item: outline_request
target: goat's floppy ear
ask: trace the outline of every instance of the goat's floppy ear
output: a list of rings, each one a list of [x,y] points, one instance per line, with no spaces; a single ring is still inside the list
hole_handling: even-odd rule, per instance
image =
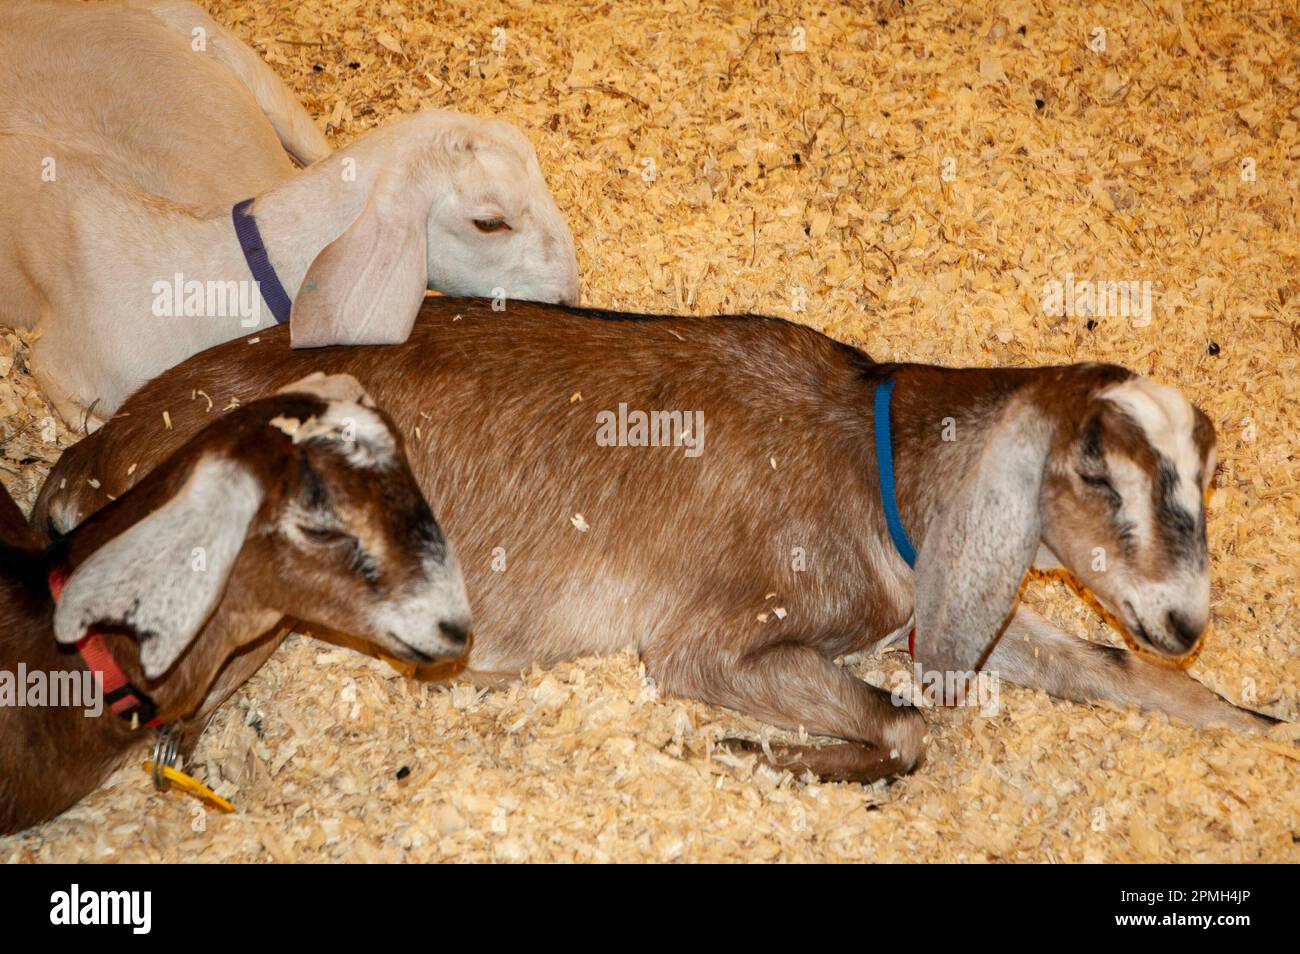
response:
[[[163,675],[187,648],[219,603],[249,527],[264,497],[260,482],[242,466],[223,458],[201,458],[180,490],[171,499],[107,543],[76,568],[65,585],[55,611],[54,628],[58,643],[77,643],[93,625],[127,625],[137,634],[142,669],[149,680]]]
[[[291,347],[298,348],[360,344],[395,344],[404,342],[410,334],[428,283],[427,226],[433,195],[421,197],[415,188],[402,188],[401,174],[381,175],[359,216],[341,235],[323,249],[312,262],[293,301],[290,318]]]
[[[917,557],[915,602],[917,657],[926,669],[969,673],[984,659],[1013,608],[1021,582],[1038,549],[1041,534],[1040,494],[1051,437],[1051,427],[1036,409],[1017,402],[1003,412],[975,464],[926,533]]]

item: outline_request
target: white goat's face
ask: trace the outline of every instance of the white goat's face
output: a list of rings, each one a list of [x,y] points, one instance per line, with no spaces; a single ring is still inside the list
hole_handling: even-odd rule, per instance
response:
[[[1080,426],[1064,450],[1053,455],[1044,489],[1043,539],[1064,565],[1125,623],[1131,637],[1147,649],[1166,657],[1182,657],[1195,650],[1205,629],[1209,612],[1209,571],[1206,545],[1204,495],[1216,468],[1213,424],[1175,389],[1136,377],[1101,389],[1082,411]]]
[[[531,144],[518,129],[502,121],[480,121],[466,131],[452,154],[450,165],[450,189],[433,204],[429,219],[428,263],[429,287],[451,295],[509,298],[576,305],[579,295],[577,264],[572,234],[550,193]]]

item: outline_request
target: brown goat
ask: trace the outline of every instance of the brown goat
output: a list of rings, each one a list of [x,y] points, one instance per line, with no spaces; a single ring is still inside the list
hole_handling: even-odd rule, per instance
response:
[[[396,657],[418,664],[464,654],[469,613],[458,568],[404,457],[401,438],[351,378],[314,376],[208,422],[147,460],[148,476],[53,543],[26,524],[8,494],[0,495],[0,675],[13,691],[0,707],[0,835],[52,818],[98,786],[141,738],[140,723],[177,725],[183,749],[192,743],[218,705],[255,672],[277,646],[286,616],[367,639]],[[24,703],[27,684],[70,689],[56,700],[48,689]],[[126,682],[115,699],[113,680]]]
[[[147,464],[210,419],[197,387],[222,402],[271,389],[315,366],[356,375],[389,410],[413,447],[413,468],[459,548],[476,617],[475,674],[508,677],[528,666],[636,646],[661,688],[844,740],[850,745],[776,747],[772,761],[832,778],[871,779],[912,769],[923,755],[926,726],[918,710],[838,669],[833,661],[905,630],[915,608],[917,661],[927,678],[984,669],[1068,699],[1157,707],[1197,724],[1219,721],[1248,730],[1270,721],[1224,701],[1185,674],[1067,636],[1023,608],[1011,618],[1021,580],[1035,556],[1060,559],[1116,613],[1151,654],[1182,658],[1195,649],[1208,617],[1208,579],[1202,494],[1214,471],[1212,426],[1176,392],[1109,365],[973,370],[879,363],[810,329],[770,318],[646,317],[512,302],[504,315],[477,300],[431,299],[405,345],[291,352],[284,327],[199,354],[143,388],[105,428],[66,454],[35,517],[63,527],[131,485],[130,464]],[[920,552],[914,572],[900,555],[887,530],[875,453],[873,395],[885,380],[893,380],[893,452],[902,522]],[[634,412],[659,412],[647,432]]]

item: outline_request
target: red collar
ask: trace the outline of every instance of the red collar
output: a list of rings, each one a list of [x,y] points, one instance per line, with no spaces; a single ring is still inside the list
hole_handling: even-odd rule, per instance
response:
[[[158,716],[155,703],[147,694],[133,685],[113,656],[103,635],[92,626],[76,644],[76,648],[87,668],[93,672],[103,697],[114,714],[137,725],[156,727],[164,724]],[[54,601],[58,603],[69,574],[65,565],[53,567],[48,576],[48,586]]]

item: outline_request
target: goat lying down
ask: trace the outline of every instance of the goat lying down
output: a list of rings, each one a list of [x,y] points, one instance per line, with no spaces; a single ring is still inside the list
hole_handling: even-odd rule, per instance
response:
[[[1203,494],[1216,467],[1213,426],[1177,392],[1114,366],[1094,364],[1030,369],[963,369],[878,363],[806,327],[768,318],[647,317],[514,303],[501,315],[479,300],[430,299],[405,345],[292,352],[280,328],[253,345],[236,341],[194,357],[143,388],[106,427],[64,454],[33,517],[66,528],[130,486],[159,457],[211,419],[199,387],[220,405],[281,385],[317,365],[362,379],[409,439],[415,473],[458,547],[476,620],[471,669],[481,679],[506,678],[526,667],[636,646],[661,688],[851,744],[776,748],[774,761],[831,778],[870,779],[911,770],[922,759],[926,725],[918,710],[851,676],[832,662],[902,631],[915,614],[915,658],[927,675],[985,670],[1063,698],[1156,708],[1197,725],[1217,722],[1248,731],[1275,721],[1232,705],[1178,670],[1068,636],[1023,607],[1013,613],[1020,583],[1033,560],[1058,560],[1113,610],[1148,654],[1176,660],[1194,652],[1208,621],[1209,590]],[[918,550],[913,571],[891,539],[882,498],[873,409],[882,383],[892,381],[892,458],[902,530]],[[651,411],[681,412],[692,432],[677,446],[620,446],[664,442],[613,422]]]
[[[83,687],[80,701],[43,699],[41,705],[0,704],[0,835],[52,818],[98,786],[138,742],[144,725],[175,724],[187,750],[218,706],[263,664],[283,636],[286,616],[364,638],[391,655],[418,664],[462,655],[467,646],[468,610],[459,569],[404,458],[401,439],[352,378],[317,376],[219,417],[150,462],[150,474],[55,543],[29,527],[6,492],[0,498],[0,681],[29,683],[34,672],[45,685],[87,685],[91,670],[101,673],[102,711],[92,711]]]
[[[575,303],[579,292],[573,238],[545,183],[535,152],[524,134],[508,123],[434,110],[407,116],[362,136],[334,154],[305,111],[258,56],[193,3],[159,0],[93,4],[32,0],[0,7],[0,231],[0,324],[40,331],[32,353],[32,369],[60,415],[73,427],[107,418],[136,387],[189,355],[278,321],[292,320],[294,346],[403,341],[427,287],[445,292]],[[290,154],[308,168],[295,170]]]

